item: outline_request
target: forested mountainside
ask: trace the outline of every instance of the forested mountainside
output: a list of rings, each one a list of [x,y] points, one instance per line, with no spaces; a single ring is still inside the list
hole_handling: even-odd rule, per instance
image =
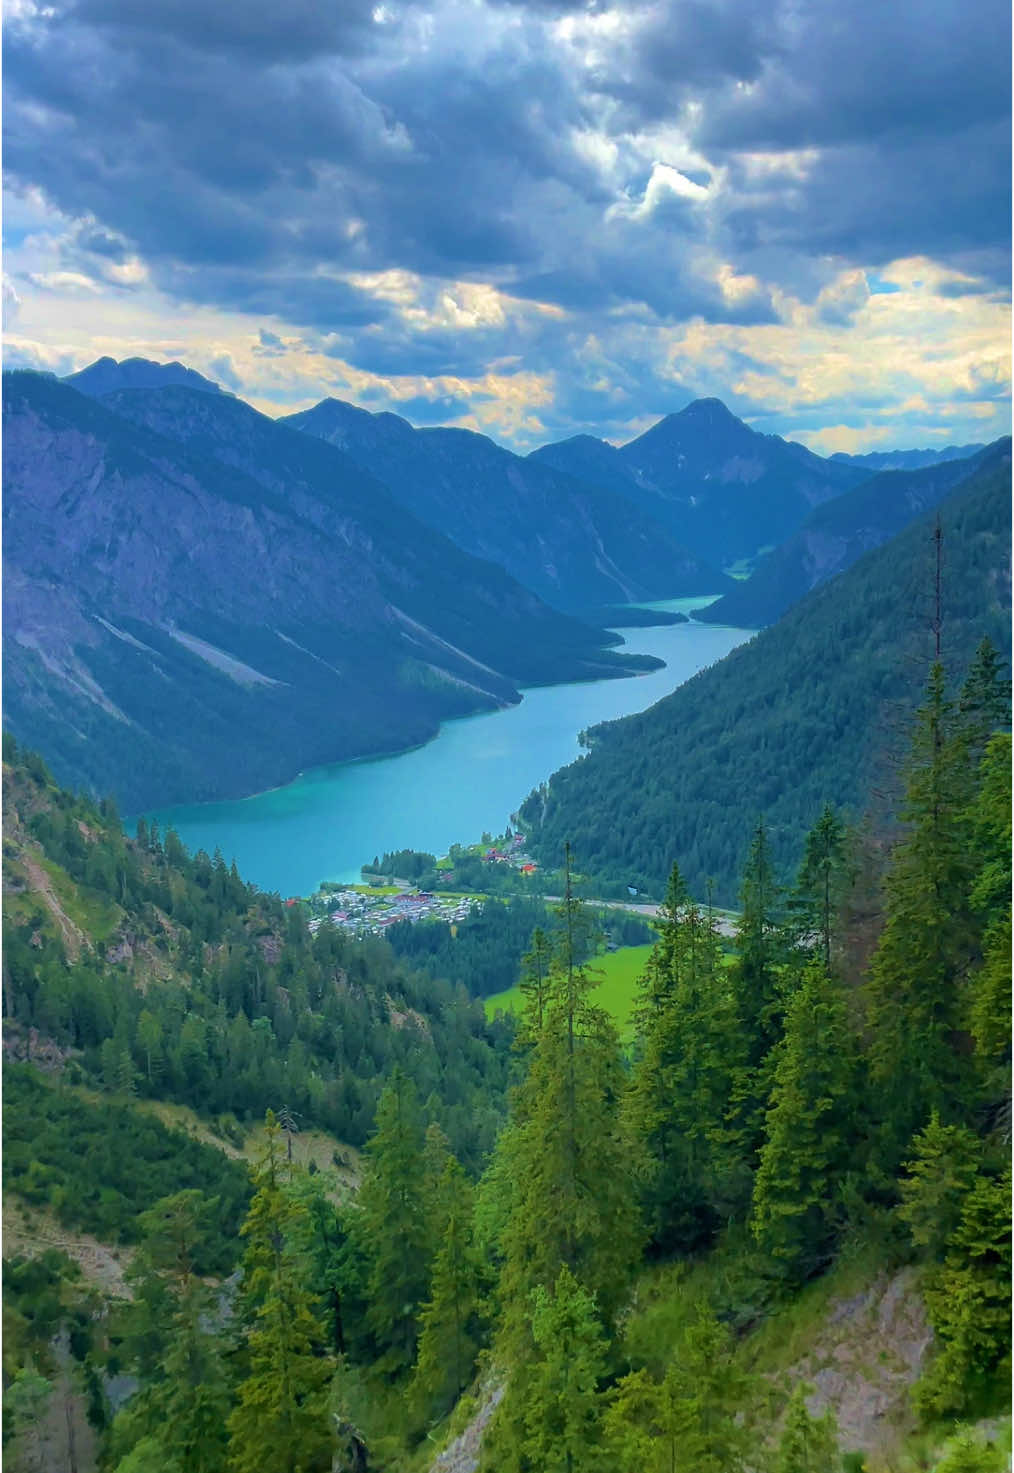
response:
[[[750,577],[696,616],[706,621],[755,628],[771,623],[806,592],[852,565],[864,553],[880,545],[981,470],[1006,469],[1009,475],[1011,442],[1008,437],[966,459],[950,459],[921,470],[887,470],[811,512],[801,528],[759,563]]]
[[[302,1119],[359,1146],[369,1133],[381,1084],[396,1062],[405,1069],[464,1159],[476,1165],[492,1144],[501,1111],[509,1057],[510,1027],[487,1024],[482,1008],[462,987],[414,974],[383,941],[357,943],[328,926],[311,936],[302,910],[249,887],[219,856],[188,855],[172,831],[163,836],[141,824],[138,840],[127,839],[111,805],[72,795],[54,784],[42,761],[6,738],[4,770],[4,1014],[25,1042],[19,1052],[31,1058],[33,1032],[71,1053],[82,1076],[100,1088],[185,1104],[207,1115],[249,1121],[285,1105]]]
[[[795,864],[814,811],[827,799],[859,813],[868,803],[872,787],[890,785],[891,766],[933,649],[934,529],[937,513],[931,513],[798,602],[775,624],[643,713],[591,729],[589,754],[559,772],[527,799],[520,813],[530,847],[543,863],[558,866],[565,841],[573,843],[584,870],[602,880],[660,895],[673,856],[677,854],[693,893],[703,895],[709,878],[723,903],[734,903],[737,876],[755,819],[763,814],[778,867]],[[982,472],[939,507],[943,538],[943,649],[955,669],[967,663],[983,635],[1004,651],[1010,646],[1010,474],[1003,468]]]
[[[620,492],[651,515],[702,558],[726,568],[780,542],[797,529],[812,508],[834,498],[868,477],[862,468],[823,459],[801,445],[752,430],[716,399],[702,399],[667,417],[619,450],[585,435],[539,449],[529,459],[579,475]]]
[[[270,1114],[247,1191],[235,1164],[149,1121],[129,1096],[196,1067],[200,1048],[158,1044],[151,1019],[164,983],[149,980],[132,1034],[131,979],[118,976],[119,1017],[105,1011],[94,961],[92,1027],[107,1039],[68,1062],[49,1044],[49,1081],[24,1064],[12,1068],[4,1120],[8,1196],[75,1229],[90,1223],[132,1249],[124,1300],[106,1304],[58,1251],[5,1263],[8,1458],[19,1473],[39,1450],[44,1409],[79,1385],[109,1473],[415,1473],[425,1468],[547,1473],[837,1473],[923,1467],[938,1473],[1001,1473],[1010,1377],[1010,686],[985,650],[963,676],[932,666],[914,723],[893,842],[850,834],[830,805],[816,815],[791,892],[777,887],[764,826],[757,827],[742,877],[743,907],[729,958],[711,914],[690,899],[678,865],[670,876],[655,946],[641,983],[634,1051],[626,1058],[581,953],[586,914],[567,885],[554,936],[535,935],[521,974],[527,1003],[514,1050],[515,1086],[491,1155],[461,1163],[463,1126],[482,1096],[455,1114],[456,1065],[428,1080],[420,1057],[438,1052],[435,1015],[401,1024],[414,1038],[388,1073],[358,1171],[358,1185],[290,1159],[292,1116]],[[214,862],[179,860],[149,834],[127,847],[107,814],[53,789],[37,759],[10,752],[6,777],[20,822],[15,859],[23,873],[40,843],[91,878],[72,882],[75,903],[120,904],[153,886],[142,913],[167,935],[190,904],[207,969],[175,1004],[185,1029],[216,998],[203,1038],[210,1052],[235,989],[217,969],[215,922],[249,925],[264,903]],[[333,1013],[335,994],[371,996],[370,955],[335,972],[332,934],[315,953],[294,916],[277,962],[303,1058]],[[256,1033],[279,1042],[277,1016],[258,1001],[267,969],[248,948],[242,969]],[[44,987],[20,971],[8,994],[23,1016],[45,993],[50,1021],[61,990],[32,941]],[[830,1372],[804,1328],[818,1307],[839,1336]],[[839,1339],[848,1319],[867,1334],[866,1352]],[[84,1010],[66,1003],[58,1028],[81,1026]],[[169,1152],[180,1173],[156,1200]],[[55,929],[43,913],[32,921],[50,946]],[[485,1076],[493,1112],[503,1074]],[[85,1069],[103,1107],[74,1080]],[[874,1410],[854,1416],[859,1391]],[[330,1040],[349,1058],[345,1030]]]
[[[657,663],[603,648],[618,639],[553,611],[499,568],[472,558],[393,501],[381,486],[333,447],[276,424],[236,399],[183,387],[125,391],[101,404],[41,374],[15,373],[4,377],[5,695],[7,724],[19,739],[44,751],[60,779],[116,796],[125,809],[242,795],[283,782],[305,767],[409,746],[431,737],[442,719],[518,701],[518,685],[623,674]]]
[[[331,398],[282,421],[337,446],[388,486],[396,499],[473,554],[503,565],[515,578],[555,606],[569,610],[624,601],[716,592],[728,586],[728,578],[680,543],[677,527],[661,524],[614,492],[513,454],[481,434],[450,428],[416,429],[396,415],[372,413]]]

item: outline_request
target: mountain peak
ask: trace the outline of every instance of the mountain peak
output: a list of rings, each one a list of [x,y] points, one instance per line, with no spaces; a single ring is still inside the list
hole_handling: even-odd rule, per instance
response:
[[[694,400],[676,415],[669,418],[689,419],[714,423],[731,422],[742,423],[722,401],[716,397],[705,397]]]
[[[118,362],[110,356],[103,356],[83,369],[64,377],[62,381],[78,391],[96,399],[121,389],[143,388],[148,389],[179,385],[218,395],[227,393],[218,384],[175,360],[164,364],[138,357],[129,358]]]

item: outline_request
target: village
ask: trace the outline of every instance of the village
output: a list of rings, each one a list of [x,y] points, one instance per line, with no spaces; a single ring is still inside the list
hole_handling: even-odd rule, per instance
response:
[[[506,867],[527,877],[535,875],[538,866],[524,850],[525,835],[510,832],[494,842],[487,834],[481,843],[465,849],[453,845],[450,857],[437,862],[437,870],[419,878],[441,888],[437,890],[422,887],[397,875],[380,874],[365,865],[363,871],[364,884],[341,886],[325,881],[318,892],[304,901],[311,914],[309,929],[314,934],[325,921],[355,936],[382,935],[392,925],[404,921],[438,920],[450,924],[466,919],[486,896],[493,869]],[[468,890],[479,893],[443,892],[443,887],[457,880]],[[470,872],[456,875],[452,863],[461,871],[470,871],[481,864],[486,880]],[[423,858],[410,851],[403,851],[400,860]]]
[[[314,914],[308,923],[310,932],[314,934],[325,921],[355,936],[382,935],[393,924],[404,921],[440,920],[451,924],[466,919],[481,901],[475,896],[442,896],[412,888],[394,891],[350,888],[337,890],[323,890],[307,901],[313,911],[323,909],[324,914]]]

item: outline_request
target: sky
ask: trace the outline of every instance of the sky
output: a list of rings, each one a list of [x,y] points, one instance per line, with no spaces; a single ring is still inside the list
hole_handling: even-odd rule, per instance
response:
[[[594,0],[9,0],[5,8],[5,364],[68,373],[104,354],[182,360],[273,415],[307,407],[329,394],[421,423],[466,425],[521,450],[584,431],[621,443],[698,396],[718,396],[757,429],[798,439],[822,453],[988,441],[1010,431],[1010,6],[998,0],[675,0],[621,4]]]

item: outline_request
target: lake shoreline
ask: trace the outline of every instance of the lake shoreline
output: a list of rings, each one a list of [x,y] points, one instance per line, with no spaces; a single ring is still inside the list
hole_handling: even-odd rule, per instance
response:
[[[592,726],[646,709],[705,666],[721,658],[754,632],[690,620],[674,625],[626,627],[637,642],[633,651],[661,660],[660,668],[626,676],[523,687],[520,702],[449,718],[428,739],[409,747],[303,769],[291,780],[239,798],[160,808],[142,815],[163,830],[172,826],[190,851],[217,849],[259,888],[288,896],[314,893],[322,882],[348,883],[360,879],[360,866],[374,855],[409,848],[446,855],[452,843],[468,843],[483,831],[499,832],[530,791],[581,754],[577,733]],[[672,601],[699,606],[713,599]]]

